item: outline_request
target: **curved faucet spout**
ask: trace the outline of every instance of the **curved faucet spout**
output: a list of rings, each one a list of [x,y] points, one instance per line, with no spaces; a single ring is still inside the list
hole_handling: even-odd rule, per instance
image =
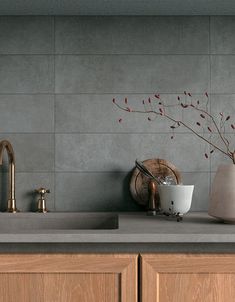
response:
[[[3,153],[6,148],[9,159],[10,164],[11,163],[15,163],[15,159],[14,152],[13,148],[10,142],[6,140],[2,140],[0,143],[0,165],[4,164],[3,163]]]
[[[0,165],[4,164],[3,163],[3,156],[4,150],[6,150],[8,155],[9,163],[9,168],[8,179],[9,177],[8,186],[8,199],[7,212],[15,213],[18,212],[17,207],[16,209],[15,190],[15,160],[14,151],[12,146],[10,142],[6,140],[2,140],[0,143]]]

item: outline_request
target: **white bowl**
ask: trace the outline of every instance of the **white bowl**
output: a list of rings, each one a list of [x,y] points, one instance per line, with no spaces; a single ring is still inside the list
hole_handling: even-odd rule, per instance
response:
[[[183,214],[187,213],[190,209],[191,205],[193,192],[194,188],[194,185],[159,185],[158,188],[160,197],[160,201],[161,209],[165,214]]]

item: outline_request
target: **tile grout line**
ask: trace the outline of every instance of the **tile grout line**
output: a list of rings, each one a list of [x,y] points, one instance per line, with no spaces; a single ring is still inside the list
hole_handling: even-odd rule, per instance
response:
[[[154,134],[172,134],[172,132],[170,131],[146,131],[138,132],[128,131],[124,132],[120,131],[112,132],[114,131],[105,132],[107,131],[99,132],[85,131],[81,131],[59,132],[39,132],[33,131],[35,132],[0,132],[2,136],[3,135],[35,135],[33,134],[46,135],[48,136],[53,135],[64,135],[68,134],[75,135],[103,135],[117,135],[121,134],[126,135],[134,134],[132,135],[145,134]],[[192,132],[188,131],[183,131],[181,132],[175,132],[175,135],[189,134],[194,135]],[[226,134],[234,134],[234,132],[230,131],[226,132],[224,133]],[[211,132],[207,131],[209,132],[197,132],[201,134],[205,133],[208,134]],[[216,135],[216,132],[211,133]]]
[[[0,132],[2,136],[9,135],[32,135],[36,134],[41,135],[56,137],[58,135],[137,135],[141,134],[150,135],[170,135],[173,133],[171,132],[166,132],[162,131],[158,132],[154,131],[154,132],[108,132],[81,132],[76,131],[72,132]],[[193,136],[194,135],[192,132],[188,131],[189,132],[175,132],[175,135],[182,135],[189,134]],[[197,132],[200,134],[210,134],[209,130],[208,132]],[[224,133],[228,135],[230,134],[234,134],[234,132],[230,131],[232,132],[226,132]],[[216,135],[216,132],[211,133]]]
[[[210,53],[209,60],[209,69],[210,67],[209,74],[209,82],[210,88],[209,86],[210,92],[211,95],[211,88],[212,84],[211,79],[211,63],[212,65],[211,60],[212,56],[211,55],[211,16],[209,16],[209,55]],[[212,162],[212,157],[210,153],[210,161],[209,166],[210,164],[209,169],[210,169],[209,178],[209,194],[210,196],[211,184],[211,178]],[[210,107],[209,109],[211,114],[212,107],[211,98],[211,97],[210,97],[209,101],[210,99],[209,105],[210,103]]]
[[[130,173],[130,170],[125,170],[121,171],[117,170],[107,170],[103,171],[99,170],[95,171],[94,170],[86,171],[76,170],[78,171],[31,171],[24,170],[20,171],[17,171],[16,174],[52,174],[50,175],[58,174],[105,174],[109,173],[120,174],[125,174]],[[202,170],[204,171],[181,171],[181,173],[186,173],[184,174],[191,173],[198,174],[205,173],[209,174],[210,172],[211,171],[206,171]],[[8,173],[7,169],[6,171],[1,171],[0,174],[3,173]],[[216,171],[212,171],[213,173]]]
[[[156,91],[152,92],[103,92],[99,93],[95,92],[75,92],[55,93],[51,92],[45,93],[40,92],[36,93],[19,92],[11,93],[1,93],[0,91],[0,96],[13,96],[11,95],[20,96],[32,96],[37,95],[48,96],[52,96],[56,95],[65,96],[69,95],[70,96],[91,95],[99,96],[108,95],[112,96],[117,95],[147,95],[145,94],[151,95],[155,95]],[[180,92],[165,92],[157,91],[157,92],[162,95],[184,95],[182,91]],[[234,92],[228,93],[212,93],[210,94],[214,96],[227,95],[235,95],[235,90]],[[193,93],[192,91],[192,96],[196,96],[197,95],[201,96],[204,94],[204,90],[201,92],[197,92]],[[0,102],[1,104],[1,99]]]
[[[61,53],[57,53],[52,53],[4,53],[0,53],[0,56],[51,56],[62,56],[60,57],[67,56],[69,57],[74,56],[82,56],[80,57],[89,56],[209,56],[235,56],[235,53],[178,53],[180,54],[172,53],[122,53]]]
[[[56,176],[55,172],[56,162],[56,93],[55,95],[56,90],[56,86],[55,82],[56,74],[55,67],[56,69],[55,62],[55,51],[56,53],[55,45],[56,41],[55,40],[55,35],[56,31],[55,26],[56,28],[56,23],[55,16],[53,16],[53,45],[54,51],[53,55],[54,69],[54,105],[54,180],[53,178],[54,184],[54,202],[53,207],[54,205],[54,211],[56,211]]]

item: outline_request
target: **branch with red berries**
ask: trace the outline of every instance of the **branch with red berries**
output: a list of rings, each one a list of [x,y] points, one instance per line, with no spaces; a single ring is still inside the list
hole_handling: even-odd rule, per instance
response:
[[[170,129],[172,133],[171,138],[172,140],[174,137],[174,133],[176,129],[182,126],[210,145],[210,154],[214,153],[215,150],[219,151],[232,160],[235,165],[235,150],[231,150],[229,139],[226,137],[225,132],[230,120],[230,115],[226,115],[221,111],[216,119],[209,111],[209,96],[207,92],[204,95],[204,100],[202,101],[193,98],[191,93],[184,91],[184,97],[182,98],[178,96],[175,104],[168,104],[161,98],[160,94],[155,94],[154,96],[142,101],[143,110],[135,109],[129,106],[127,98],[120,102],[113,98],[114,105],[120,109],[129,113],[143,114],[146,115],[149,121],[154,121],[157,116],[165,117],[170,123]],[[177,119],[168,112],[171,107],[179,108],[183,111],[191,110],[196,114],[197,118],[194,124],[196,129],[182,119]],[[216,133],[218,138],[216,142],[211,139],[213,133]],[[233,123],[228,126],[233,130],[235,130],[235,124]],[[121,117],[118,121],[120,124],[123,120]],[[205,157],[209,159],[208,153],[205,153]],[[209,138],[204,135],[209,132]]]

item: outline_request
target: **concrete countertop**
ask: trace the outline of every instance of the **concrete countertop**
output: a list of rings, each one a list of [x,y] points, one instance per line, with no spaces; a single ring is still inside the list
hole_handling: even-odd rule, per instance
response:
[[[148,216],[144,213],[118,213],[119,219],[119,229],[97,230],[51,230],[47,229],[35,230],[31,229],[6,232],[0,229],[0,243],[88,243],[99,244],[103,243],[108,244],[125,244],[136,243],[141,244],[146,243],[150,244],[189,243],[208,243],[206,244],[215,243],[235,243],[235,225],[222,223],[204,213],[199,212],[189,213],[185,215],[182,222],[178,222],[174,219],[163,216],[158,216],[152,217]],[[20,213],[16,215],[22,219],[26,219],[35,215],[56,215],[56,213],[41,214],[29,213]],[[4,215],[8,215],[10,220],[13,214],[1,213],[0,218],[5,217],[7,223],[8,219]],[[63,215],[61,212],[59,215]]]

